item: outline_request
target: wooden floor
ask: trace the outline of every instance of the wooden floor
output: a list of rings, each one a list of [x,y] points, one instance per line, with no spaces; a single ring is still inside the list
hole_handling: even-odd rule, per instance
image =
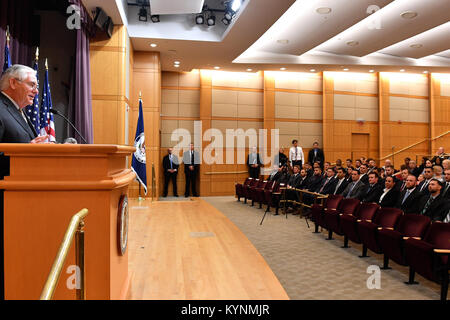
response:
[[[129,271],[132,276],[130,299],[194,300],[201,299],[207,300],[258,299],[290,299],[274,274],[258,251],[235,225],[219,211],[199,198],[188,201],[176,201],[158,202],[130,200],[129,257]]]

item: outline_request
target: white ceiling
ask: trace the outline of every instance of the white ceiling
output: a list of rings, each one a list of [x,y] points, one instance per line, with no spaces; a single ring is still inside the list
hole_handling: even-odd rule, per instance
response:
[[[283,66],[289,71],[329,70],[339,71],[346,67],[352,71],[397,71],[402,68],[409,72],[450,72],[450,0],[260,0],[246,0],[231,25],[227,29],[220,21],[223,15],[216,13],[216,27],[197,26],[194,22],[195,14],[171,15],[160,16],[161,23],[138,22],[137,7],[128,7],[125,0],[83,0],[88,9],[99,5],[111,16],[115,24],[126,24],[134,49],[138,51],[160,51],[162,69],[168,71],[189,71],[193,69],[211,69],[215,66],[231,71],[246,71],[249,67],[254,72],[262,70],[278,70]],[[184,0],[160,0],[166,10],[186,10],[179,4],[191,2]],[[404,19],[401,14],[409,11],[415,12],[417,16],[411,19]],[[206,5],[212,1],[217,9],[224,0],[205,0]],[[317,8],[329,8],[327,13],[318,13]],[[174,60],[182,61],[179,68],[174,67]],[[149,47],[151,42],[157,44],[156,48]]]

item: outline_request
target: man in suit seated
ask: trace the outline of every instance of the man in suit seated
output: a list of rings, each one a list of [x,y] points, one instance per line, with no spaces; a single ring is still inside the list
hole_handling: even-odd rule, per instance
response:
[[[441,195],[441,191],[444,185],[442,181],[432,178],[428,185],[429,193],[428,195],[423,195],[420,200],[419,211],[420,214],[425,215],[429,217],[434,221],[444,221],[448,213],[450,205],[450,200],[446,199]]]
[[[387,176],[385,180],[385,188],[382,193],[378,202],[381,207],[395,207],[399,198],[400,193],[396,187],[395,189],[395,184],[394,177],[390,176]]]
[[[344,198],[352,198],[361,199],[364,193],[366,187],[364,183],[360,180],[360,175],[358,170],[352,170],[351,176],[352,180],[352,182],[348,184],[348,185],[342,194]]]
[[[299,199],[300,201],[298,191],[294,190],[297,186],[301,177],[299,171],[300,173],[300,168],[298,165],[294,165],[293,172],[293,173],[290,177],[287,183],[286,190],[286,199],[288,200],[297,201],[298,203]],[[289,206],[293,208],[297,207],[289,201],[288,206]]]
[[[445,173],[445,184],[442,190],[442,194],[445,198],[450,199],[450,169],[446,169],[444,173]]]
[[[368,166],[365,164],[361,164],[360,169],[360,177],[361,181],[365,184],[368,184],[369,182],[369,178],[367,172],[368,174]]]
[[[417,187],[417,179],[415,175],[409,174],[405,180],[406,184],[404,190],[400,194],[396,207],[402,209],[405,214],[412,213],[418,213],[419,201],[422,196]]]
[[[337,170],[336,183],[335,190],[334,188],[333,194],[337,195],[338,194],[342,194],[347,186],[348,184],[348,182],[346,178],[346,169],[342,168],[338,168]]]
[[[325,195],[332,194],[333,194],[334,191],[337,183],[337,179],[333,176],[335,176],[335,171],[332,167],[328,167],[326,174],[326,178],[323,181],[318,191],[317,192]]]
[[[300,174],[301,177],[296,188],[299,189],[308,189],[309,179],[309,178],[305,169],[301,169]]]
[[[177,156],[172,154],[172,148],[168,148],[168,154],[163,158],[164,180],[164,184],[163,197],[167,197],[168,191],[168,186],[170,181],[172,181],[173,189],[173,195],[174,197],[178,197],[177,188],[177,177],[179,165],[179,161]]]
[[[430,182],[433,177],[433,169],[430,167],[426,167],[424,170],[423,177],[424,175],[424,179],[418,186],[419,191],[424,195],[429,195],[430,193],[428,187],[429,182]]]
[[[279,152],[274,158],[274,164],[278,165],[280,167],[286,166],[287,164],[288,159],[286,155],[284,153],[284,149],[280,147]]]
[[[371,202],[378,203],[379,199],[383,192],[383,187],[379,182],[379,177],[376,171],[369,173],[368,178],[368,183],[366,190],[362,199],[363,202]]]

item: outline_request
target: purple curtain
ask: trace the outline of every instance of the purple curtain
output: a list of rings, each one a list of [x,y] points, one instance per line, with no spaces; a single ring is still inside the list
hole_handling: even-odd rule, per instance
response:
[[[33,1],[29,0],[0,0],[0,56],[1,64],[3,64],[5,43],[6,41],[6,30],[8,25],[11,36],[10,39],[10,53],[13,64],[31,65],[33,56],[32,49],[32,22],[34,7]]]
[[[93,138],[92,102],[91,89],[89,39],[95,31],[95,27],[92,20],[80,0],[69,0],[69,3],[80,7],[81,21],[81,29],[77,30],[76,61],[75,61],[73,81],[74,81],[74,87],[72,87],[71,97],[69,107],[69,113],[74,121],[74,124],[87,141],[88,143],[93,144]],[[73,131],[73,136],[77,137],[78,135]],[[78,137],[78,141],[82,140]]]

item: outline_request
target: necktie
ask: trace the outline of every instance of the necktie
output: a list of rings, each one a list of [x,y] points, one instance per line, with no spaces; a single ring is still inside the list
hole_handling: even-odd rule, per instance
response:
[[[297,160],[297,147],[295,147],[295,159],[293,160]]]
[[[325,181],[319,192],[320,194],[322,192],[327,183],[328,183],[329,179],[325,180]]]
[[[352,192],[352,191],[354,188],[356,184],[356,182],[352,182],[353,184],[348,193],[346,198],[349,198]]]
[[[425,191],[426,186],[427,188],[428,183],[427,179],[422,186],[422,188],[420,189],[421,193],[424,189]]]
[[[446,186],[444,189],[443,195],[446,195],[448,191],[450,186],[450,182],[448,182],[447,181]]]
[[[403,204],[410,194],[411,193],[410,190],[407,190],[405,193],[405,195],[402,201],[402,206]]]
[[[195,164],[194,163],[194,154],[191,150],[191,165]]]
[[[405,180],[402,185],[400,190],[403,191],[406,185],[406,184]]]
[[[421,212],[422,215],[424,215],[433,201],[434,199],[431,195],[430,197],[426,203],[422,211]]]
[[[336,194],[342,182],[343,181],[345,180],[343,178],[341,181],[340,179],[335,189],[334,194]]]

